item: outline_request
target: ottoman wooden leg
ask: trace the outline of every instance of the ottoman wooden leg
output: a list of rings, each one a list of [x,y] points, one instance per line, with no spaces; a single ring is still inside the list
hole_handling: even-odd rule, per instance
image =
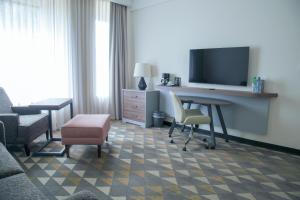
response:
[[[101,145],[97,145],[98,147],[98,158],[101,158]]]
[[[70,145],[65,145],[65,149],[67,156],[67,158],[70,158],[69,149],[70,151]]]

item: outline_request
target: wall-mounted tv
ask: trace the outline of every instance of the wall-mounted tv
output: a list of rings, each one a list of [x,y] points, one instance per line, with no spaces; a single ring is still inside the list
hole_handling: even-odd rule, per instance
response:
[[[249,55],[249,47],[231,47],[229,48],[222,48],[200,49],[194,49],[190,50],[189,80],[189,82],[197,83],[201,83],[218,84],[226,85],[247,86],[248,73]]]

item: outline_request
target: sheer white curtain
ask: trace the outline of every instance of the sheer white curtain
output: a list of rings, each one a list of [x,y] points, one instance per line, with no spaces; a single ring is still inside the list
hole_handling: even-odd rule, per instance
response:
[[[70,5],[71,11],[71,27],[70,31],[71,47],[70,55],[72,66],[72,86],[75,113],[109,113],[109,98],[108,94],[109,86],[109,14],[110,4],[109,0],[72,0]]]
[[[5,89],[15,105],[26,105],[50,97],[69,97],[68,80],[68,47],[67,28],[66,1],[54,0],[0,0],[0,7],[0,86]],[[63,111],[54,116],[54,126],[62,123],[64,116]]]
[[[74,109],[75,113],[108,113],[109,68],[109,18],[110,0],[0,0],[0,86],[6,90],[15,105],[29,104],[29,103],[52,97],[72,97],[74,101]],[[65,116],[68,116],[68,111],[63,111],[54,116],[54,125],[60,126]]]

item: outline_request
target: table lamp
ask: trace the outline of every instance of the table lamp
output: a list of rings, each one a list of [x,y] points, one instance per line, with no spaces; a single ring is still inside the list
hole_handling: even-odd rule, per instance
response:
[[[135,66],[134,73],[134,77],[140,77],[140,82],[139,80],[138,88],[141,90],[145,90],[147,87],[147,85],[145,81],[144,77],[151,77],[151,66],[149,64],[143,63],[136,63]]]

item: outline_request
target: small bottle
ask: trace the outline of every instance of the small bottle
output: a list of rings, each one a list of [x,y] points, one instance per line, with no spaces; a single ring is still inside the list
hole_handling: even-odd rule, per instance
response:
[[[260,93],[261,89],[261,79],[259,76],[257,79],[257,93]]]
[[[258,78],[254,77],[252,79],[252,92],[256,93],[257,91],[257,79]]]

